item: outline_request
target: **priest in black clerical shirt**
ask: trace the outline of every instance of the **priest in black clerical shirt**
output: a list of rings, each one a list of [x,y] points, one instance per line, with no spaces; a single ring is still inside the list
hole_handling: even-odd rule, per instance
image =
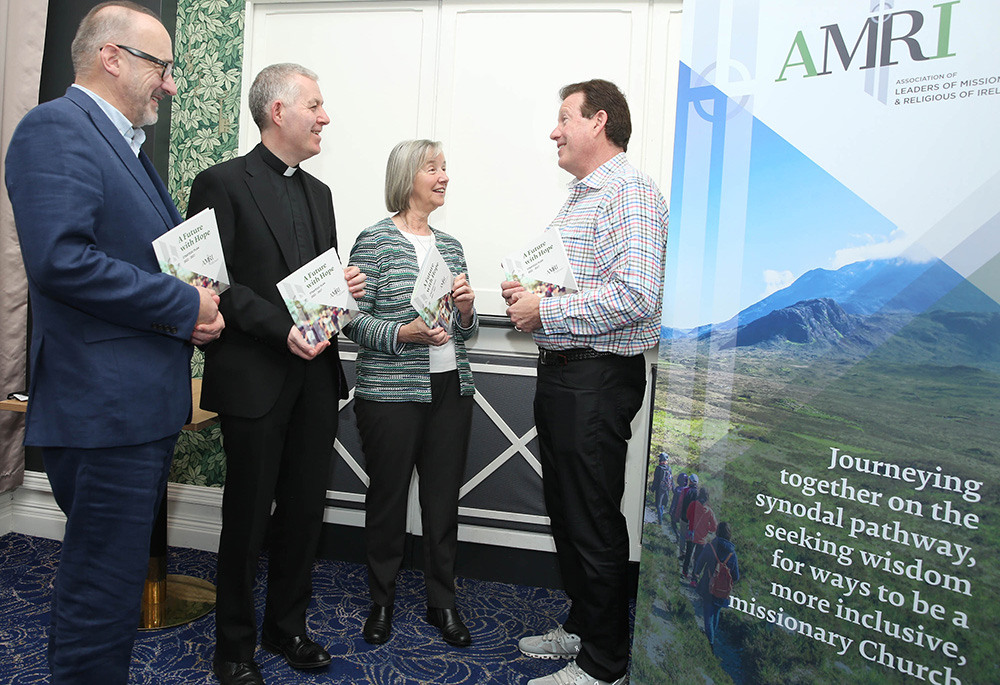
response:
[[[336,339],[310,342],[301,337],[275,284],[318,255],[337,245],[331,190],[297,166],[320,152],[320,132],[328,122],[315,73],[295,64],[275,64],[259,72],[249,92],[249,107],[261,134],[261,143],[246,155],[202,171],[192,184],[188,214],[192,215],[209,206],[215,209],[231,284],[218,305],[229,324],[223,337],[206,347],[201,407],[219,413],[227,462],[217,580],[217,640],[213,670],[223,685],[247,685],[264,683],[253,657],[258,639],[252,592],[260,550],[269,527],[268,592],[261,634],[263,648],[282,655],[293,668],[323,668],[331,662],[330,654],[306,635],[305,613],[311,597],[311,569],[321,530],[331,458],[338,425],[338,400],[347,394]],[[363,294],[365,276],[351,266],[344,273],[354,297]]]

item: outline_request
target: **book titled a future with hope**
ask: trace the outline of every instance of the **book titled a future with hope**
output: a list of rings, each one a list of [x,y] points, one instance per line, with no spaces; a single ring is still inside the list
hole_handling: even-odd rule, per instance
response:
[[[454,277],[436,246],[433,245],[423,262],[416,279],[411,297],[411,304],[429,328],[442,327],[449,328],[455,306],[452,294]]]
[[[220,294],[229,288],[230,283],[214,209],[207,208],[154,240],[152,246],[162,272],[172,275],[191,285],[209,288]]]
[[[278,282],[277,286],[298,329],[309,344],[315,344],[334,337],[358,313],[358,305],[349,290],[342,265],[335,248],[331,248]]]
[[[577,292],[578,286],[570,265],[561,237],[558,230],[546,230],[532,240],[521,249],[503,258],[501,264],[507,280],[519,282],[528,291],[544,297],[564,295]]]

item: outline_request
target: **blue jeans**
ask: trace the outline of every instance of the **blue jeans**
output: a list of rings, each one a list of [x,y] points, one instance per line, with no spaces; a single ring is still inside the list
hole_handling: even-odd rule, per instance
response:
[[[710,644],[714,646],[715,635],[718,630],[719,620],[723,606],[712,596],[703,600],[703,609],[704,627],[705,633]]]

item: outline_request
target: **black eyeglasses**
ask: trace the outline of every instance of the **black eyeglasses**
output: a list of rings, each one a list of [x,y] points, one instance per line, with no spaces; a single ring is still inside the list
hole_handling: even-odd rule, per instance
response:
[[[118,44],[114,44],[119,48],[126,51],[134,56],[156,64],[162,67],[161,79],[164,80],[173,75],[174,66],[174,62],[167,62],[135,48]]]

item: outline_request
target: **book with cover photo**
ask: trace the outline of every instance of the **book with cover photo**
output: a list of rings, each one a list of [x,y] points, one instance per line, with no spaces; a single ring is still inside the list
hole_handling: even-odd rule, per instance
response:
[[[520,282],[528,291],[544,297],[564,295],[577,292],[578,286],[567,256],[558,230],[547,230],[521,249],[503,258],[501,264],[507,280]]]
[[[350,292],[344,274],[344,270],[335,248],[331,248],[295,271],[276,284],[297,328],[308,343],[314,345],[334,337],[357,314],[358,306]]]
[[[442,327],[450,329],[454,308],[454,302],[451,294],[454,282],[454,277],[436,246],[432,245],[417,276],[411,298],[411,304],[429,328]]]
[[[215,215],[214,208],[207,208],[152,241],[152,246],[162,272],[169,274],[191,285],[209,288],[220,294],[229,288],[229,278]]]

